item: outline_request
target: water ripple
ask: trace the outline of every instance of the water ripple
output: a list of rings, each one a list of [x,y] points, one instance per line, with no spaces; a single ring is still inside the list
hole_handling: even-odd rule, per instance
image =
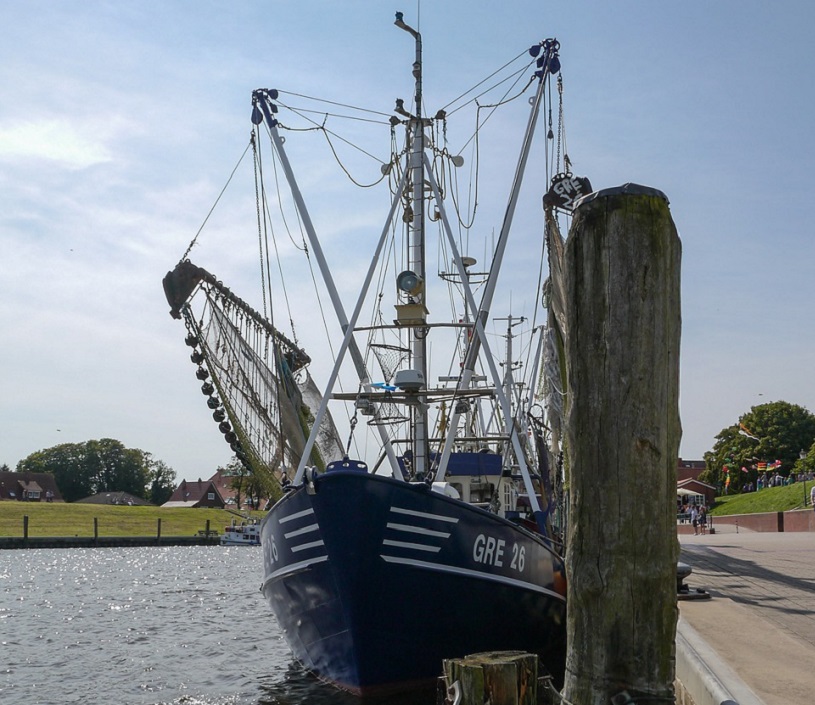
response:
[[[355,705],[358,701],[322,684],[292,663],[290,653],[268,608],[256,588],[262,571],[262,552],[249,547],[141,547],[0,551],[0,650],[4,655],[0,676],[0,704],[15,705]],[[382,705],[430,705],[435,699],[419,695],[406,699],[383,701]]]

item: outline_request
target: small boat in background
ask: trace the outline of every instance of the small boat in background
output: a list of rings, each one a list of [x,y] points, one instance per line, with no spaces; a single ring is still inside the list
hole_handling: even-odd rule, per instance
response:
[[[252,546],[258,546],[261,544],[260,537],[260,524],[255,520],[244,521],[238,524],[234,519],[230,526],[225,527],[224,532],[220,539],[220,545],[225,546],[245,545]]]

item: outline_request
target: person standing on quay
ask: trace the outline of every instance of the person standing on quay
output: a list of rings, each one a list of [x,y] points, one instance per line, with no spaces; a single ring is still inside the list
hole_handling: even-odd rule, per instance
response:
[[[697,505],[693,503],[691,511],[691,521],[694,531],[694,535],[698,534],[698,517],[699,517]]]
[[[812,486],[810,493],[810,500],[812,507],[813,505],[813,510],[815,510],[815,485]]]

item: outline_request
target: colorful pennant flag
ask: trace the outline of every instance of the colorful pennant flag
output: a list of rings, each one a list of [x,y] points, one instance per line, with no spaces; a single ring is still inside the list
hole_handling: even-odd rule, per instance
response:
[[[749,438],[756,440],[761,440],[756,436],[743,424],[739,422],[739,433]]]

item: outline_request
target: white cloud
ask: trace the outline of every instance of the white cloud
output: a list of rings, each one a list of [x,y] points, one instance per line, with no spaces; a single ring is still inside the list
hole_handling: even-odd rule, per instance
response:
[[[80,169],[97,164],[111,161],[113,158],[109,148],[94,134],[93,125],[78,125],[52,119],[25,123],[0,128],[0,160],[36,159],[55,162],[70,169]]]
[[[12,3],[0,10],[6,25],[16,28],[0,46],[0,332],[0,368],[7,370],[0,424],[0,462],[13,464],[30,452],[60,442],[110,436],[152,452],[188,478],[208,475],[229,454],[205,407],[183,340],[184,326],[169,318],[160,283],[196,232],[247,143],[250,89],[264,85],[388,111],[395,97],[410,98],[411,38],[392,27],[393,13],[371,0],[338,11],[330,2],[281,3],[274,18],[253,3],[209,3],[193,12],[185,2],[127,4],[87,0],[81,3]],[[595,2],[591,12],[564,6],[545,19],[530,0],[515,14],[495,9],[468,14],[459,0],[423,11],[426,106],[437,107],[536,39],[556,35],[561,38],[570,150],[576,171],[600,188],[632,180],[665,190],[683,239],[683,456],[700,457],[718,431],[754,403],[758,393],[813,407],[812,351],[812,206],[804,196],[813,190],[806,116],[812,93],[805,91],[806,22],[791,26],[767,10],[752,14],[735,34],[727,2],[717,9],[660,9],[642,23],[630,23],[630,13]],[[390,199],[375,188],[338,202],[345,180],[317,132],[292,134],[286,146],[346,306],[352,308],[365,259],[352,259],[378,236]],[[258,240],[249,154],[190,255],[253,305]],[[504,173],[482,170],[478,223],[465,248],[486,267],[485,249],[503,212],[519,136],[512,132],[501,145]],[[310,272],[297,276],[288,256],[284,268],[300,339],[315,358],[315,375],[323,382],[331,362],[318,339],[323,324],[309,294]],[[538,205],[532,214],[517,213],[520,253],[509,252],[508,268],[538,250]],[[342,161],[363,182],[379,167],[336,140]],[[512,306],[528,315],[534,288],[512,280]],[[769,30],[774,51],[751,63],[750,47]],[[678,24],[695,32],[694,60],[689,63]],[[472,126],[450,117],[451,149]],[[285,232],[277,233],[282,254],[295,250]],[[470,153],[458,177],[463,183],[474,162]],[[756,105],[733,102],[756,89]],[[723,51],[722,34],[741,40]],[[289,93],[285,100],[299,108],[304,99]],[[542,178],[542,163],[532,162],[532,174]],[[487,138],[478,145],[486,164]],[[759,93],[770,78],[772,95]],[[313,23],[315,7],[326,22]],[[337,331],[327,304],[328,326]],[[295,218],[292,237],[301,240]]]

